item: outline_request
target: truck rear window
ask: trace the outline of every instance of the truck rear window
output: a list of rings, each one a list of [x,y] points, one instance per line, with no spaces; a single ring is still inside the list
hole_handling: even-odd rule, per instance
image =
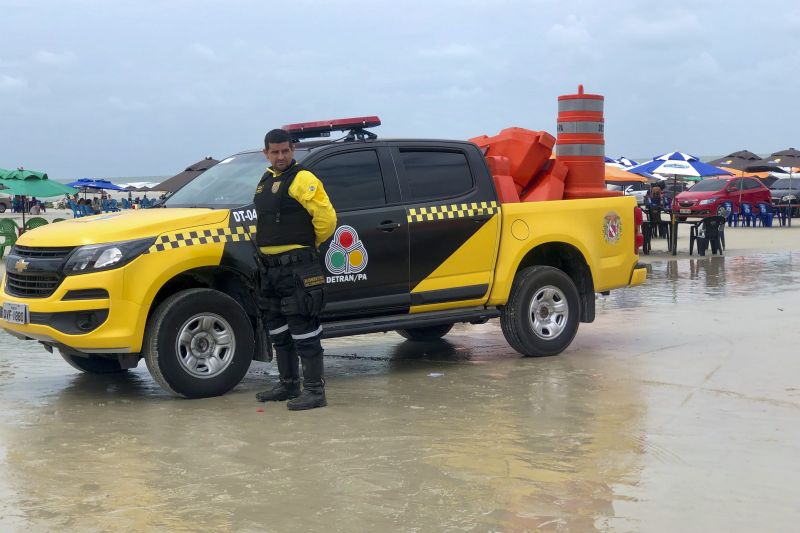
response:
[[[445,198],[458,196],[469,192],[473,187],[473,179],[465,153],[455,151],[401,150],[400,154],[402,163],[405,170],[404,174],[406,185],[404,189],[406,196],[411,195],[408,199],[414,201],[437,200]]]

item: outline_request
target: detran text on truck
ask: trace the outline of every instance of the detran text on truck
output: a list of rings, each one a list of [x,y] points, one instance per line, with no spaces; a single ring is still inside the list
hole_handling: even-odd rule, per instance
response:
[[[498,317],[509,346],[525,356],[557,355],[570,345],[581,323],[595,320],[595,294],[643,283],[647,274],[638,261],[641,215],[634,199],[606,189],[603,180],[603,97],[580,92],[559,97],[558,139],[544,132],[515,128],[469,140],[379,139],[371,129],[381,124],[376,116],[286,126],[298,142],[295,158],[321,178],[340,218],[334,237],[320,248],[328,281],[323,321],[325,338],[395,330],[412,342],[441,338],[455,323],[481,323]],[[35,341],[86,373],[121,372],[136,366],[142,358],[156,381],[173,395],[190,398],[222,395],[240,383],[253,360],[267,361],[272,351],[253,298],[256,269],[252,239],[256,227],[252,196],[267,163],[261,151],[245,151],[224,159],[172,195],[163,207],[110,213],[53,223],[23,234],[8,253],[1,294],[3,330],[19,338]],[[340,140],[325,139],[333,131],[346,132]]]

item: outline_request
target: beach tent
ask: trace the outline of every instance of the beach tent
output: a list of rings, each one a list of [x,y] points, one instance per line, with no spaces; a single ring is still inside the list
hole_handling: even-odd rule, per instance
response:
[[[210,157],[207,157],[202,160],[189,166],[183,171],[152,187],[151,190],[158,191],[163,191],[173,193],[194,179],[205,171],[219,163],[219,161]]]

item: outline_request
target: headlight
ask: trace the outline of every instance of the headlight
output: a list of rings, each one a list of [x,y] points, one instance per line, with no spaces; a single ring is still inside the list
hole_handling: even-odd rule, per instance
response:
[[[149,238],[94,245],[87,245],[77,248],[69,257],[64,268],[64,273],[68,275],[73,274],[79,274],[121,267],[140,255],[150,247],[155,241],[154,236]]]
[[[699,201],[698,205],[707,205],[712,204],[718,200],[717,198],[708,198],[710,199],[706,199]]]
[[[781,202],[787,203],[786,202],[796,201],[797,200],[797,196],[795,195],[786,195],[781,198]]]

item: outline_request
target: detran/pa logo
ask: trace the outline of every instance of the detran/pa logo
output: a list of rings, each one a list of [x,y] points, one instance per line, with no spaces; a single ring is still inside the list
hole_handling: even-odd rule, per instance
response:
[[[368,254],[363,242],[359,239],[357,231],[351,226],[344,225],[337,228],[325,257],[325,264],[328,271],[333,275],[326,280],[330,283],[334,282],[366,280],[366,275],[361,273],[366,267],[368,263]]]

